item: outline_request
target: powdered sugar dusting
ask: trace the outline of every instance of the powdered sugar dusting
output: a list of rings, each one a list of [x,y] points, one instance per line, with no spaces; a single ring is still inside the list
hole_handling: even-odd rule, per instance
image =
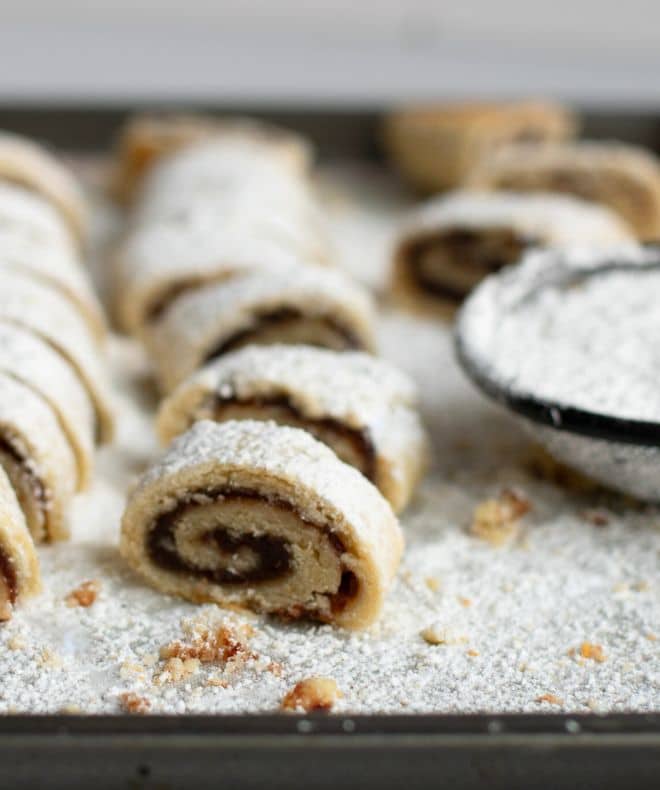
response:
[[[145,586],[119,559],[116,542],[125,491],[158,452],[152,427],[154,401],[146,382],[146,365],[137,345],[112,340],[113,378],[118,384],[118,442],[99,453],[99,470],[92,492],[74,503],[73,542],[39,549],[45,592],[16,611],[13,620],[0,628],[0,710],[120,712],[122,693],[149,702],[148,713],[273,712],[284,696],[303,677],[332,677],[344,694],[334,712],[600,711],[657,709],[660,678],[660,609],[657,586],[660,545],[660,513],[655,508],[632,509],[613,496],[571,493],[528,475],[525,465],[530,445],[511,420],[488,404],[465,383],[452,357],[450,335],[446,327],[390,313],[380,321],[380,346],[385,356],[405,368],[418,382],[425,421],[430,425],[436,449],[436,467],[403,520],[407,546],[404,563],[379,624],[366,633],[350,634],[328,626],[290,625],[207,606],[196,606],[160,594]],[[185,636],[184,621],[215,627],[221,623],[255,628],[248,645],[258,658],[239,665],[206,664],[180,681],[154,682],[165,671],[159,648]],[[533,506],[515,542],[499,550],[469,535],[467,529],[475,505],[510,485],[523,489]],[[92,606],[69,608],[64,599],[85,580],[99,580],[100,592]],[[452,636],[445,644],[429,645],[419,633],[431,625]],[[599,645],[606,658],[602,663],[581,656],[582,642]],[[351,210],[358,226],[361,208],[344,205],[338,224],[345,228]],[[600,527],[584,514],[594,508],[608,516]],[[390,211],[383,219],[398,221],[402,212]]]

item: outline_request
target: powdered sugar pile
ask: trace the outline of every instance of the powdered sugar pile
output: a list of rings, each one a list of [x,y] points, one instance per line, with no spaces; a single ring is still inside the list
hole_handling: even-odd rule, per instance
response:
[[[656,339],[660,334],[660,255],[650,250],[624,249],[619,259],[629,269],[615,268],[589,277],[590,270],[603,260],[601,256],[583,249],[555,254],[545,251],[530,255],[521,269],[490,279],[469,306],[462,321],[462,334],[467,350],[505,386],[520,394],[532,394],[550,401],[622,418],[660,421],[660,351]],[[559,277],[550,281],[547,271],[559,264]]]
[[[417,380],[436,451],[436,466],[403,521],[408,551],[380,623],[369,632],[352,634],[327,626],[291,625],[176,600],[148,589],[122,562],[117,552],[118,528],[126,489],[158,452],[152,428],[154,401],[141,351],[129,341],[112,340],[112,373],[119,389],[118,443],[102,452],[93,492],[75,502],[72,542],[39,549],[46,592],[24,606],[0,632],[0,711],[118,712],[124,693],[133,692],[151,712],[224,712],[273,711],[296,681],[314,675],[333,676],[344,695],[335,709],[346,712],[657,710],[660,702],[660,610],[658,583],[660,560],[660,511],[631,508],[615,497],[596,493],[572,494],[551,483],[539,481],[527,472],[528,441],[508,418],[481,399],[462,378],[452,356],[447,328],[393,313],[384,316],[379,330],[383,355],[402,366]],[[179,680],[163,678],[165,660],[158,657],[160,648],[186,636],[182,621],[204,626],[249,624],[255,629],[248,646],[257,656],[239,664],[205,663]],[[474,506],[508,485],[522,489],[533,505],[516,540],[498,549],[467,534]],[[378,235],[401,214],[369,205],[356,207],[346,198],[333,204],[339,248],[361,223]],[[86,579],[100,581],[99,598],[88,608],[66,606],[65,597]],[[429,645],[419,633],[431,626],[443,634],[443,644]],[[598,661],[582,643],[602,647]],[[371,260],[365,277],[374,283],[376,263]],[[381,234],[369,249],[382,249]]]

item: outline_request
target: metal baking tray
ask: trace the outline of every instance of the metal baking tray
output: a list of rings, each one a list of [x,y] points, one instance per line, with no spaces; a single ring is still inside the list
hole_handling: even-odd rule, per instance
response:
[[[118,787],[171,788],[183,787],[278,788],[398,787],[499,788],[573,788],[601,790],[625,786],[641,790],[658,787],[660,780],[660,714],[562,715],[417,715],[406,716],[270,715],[222,716],[133,716],[13,715],[0,718],[0,788]],[[124,117],[134,108],[114,106],[16,107],[0,107],[0,127],[27,134],[67,150],[91,152],[109,146]],[[375,160],[379,157],[377,112],[357,113],[325,108],[276,110],[254,107],[215,107],[214,111],[253,114],[296,128],[315,139],[323,158],[346,157]],[[585,133],[593,137],[614,137],[660,150],[660,113],[640,111],[617,116],[586,107]]]

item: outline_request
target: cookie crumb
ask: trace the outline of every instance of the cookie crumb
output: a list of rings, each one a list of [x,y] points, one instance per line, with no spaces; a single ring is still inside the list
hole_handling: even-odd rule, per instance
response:
[[[197,658],[187,658],[183,659],[174,656],[167,659],[162,671],[157,676],[156,681],[158,684],[166,682],[178,683],[197,673],[200,666],[200,660]]]
[[[8,648],[13,651],[25,649],[26,643],[23,638],[19,635],[15,635],[8,640],[7,645]]]
[[[501,546],[517,534],[520,519],[531,510],[531,504],[528,498],[521,492],[511,488],[507,488],[502,491],[499,497],[486,500],[479,504],[475,509],[469,531],[473,536],[485,541],[494,546]]]
[[[201,663],[226,663],[233,659],[240,660],[257,659],[257,654],[250,650],[246,642],[241,640],[238,630],[224,624],[215,629],[204,627],[197,631],[193,631],[191,641],[187,643],[177,640],[160,648],[160,659],[165,660],[176,658],[184,661],[188,659],[196,659]],[[249,626],[250,632],[255,631]]]
[[[420,633],[420,635],[429,645],[447,645],[456,643],[456,638],[449,628],[437,623],[424,628]]]
[[[579,653],[582,658],[592,660],[602,664],[606,659],[603,649],[600,645],[584,641],[579,648]]]
[[[433,592],[437,592],[440,588],[441,584],[440,580],[435,577],[426,577],[425,581],[427,588]]]
[[[480,654],[478,650],[474,649],[469,649],[466,653],[468,656],[473,657],[478,657]]]
[[[131,714],[146,714],[152,705],[148,699],[133,692],[124,692],[119,697],[121,709],[125,712]]]
[[[646,635],[646,639],[653,642],[657,641],[658,638],[656,634],[652,633],[647,633]]]
[[[284,697],[280,706],[282,710],[294,711],[300,709],[306,712],[317,711],[329,711],[343,695],[333,678],[313,677],[298,682]]]
[[[100,589],[100,582],[97,580],[88,580],[83,582],[66,596],[65,601],[66,605],[71,608],[76,607],[82,607],[87,608],[94,604],[98,596]]]
[[[547,703],[552,705],[563,706],[563,700],[554,694],[550,693],[546,693],[541,695],[535,699],[535,702],[540,703]]]
[[[472,606],[473,601],[469,598],[462,596],[458,596],[458,601],[463,607],[468,608]]]

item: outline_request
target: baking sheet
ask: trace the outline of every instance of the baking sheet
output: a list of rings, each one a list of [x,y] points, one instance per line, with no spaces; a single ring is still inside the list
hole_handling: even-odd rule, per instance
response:
[[[434,469],[403,519],[408,550],[380,623],[368,632],[350,635],[327,626],[288,625],[211,606],[194,606],[152,591],[124,566],[117,552],[118,525],[127,488],[158,451],[152,429],[154,400],[145,358],[133,342],[113,337],[109,350],[119,416],[118,442],[100,453],[94,490],[75,501],[71,542],[39,549],[45,590],[0,630],[0,712],[117,713],[129,691],[153,714],[274,712],[288,689],[301,678],[316,675],[333,676],[344,695],[336,709],[340,713],[602,712],[659,710],[660,701],[660,605],[657,582],[660,559],[660,512],[654,507],[634,507],[619,498],[598,493],[576,494],[529,474],[530,443],[510,419],[478,396],[463,378],[453,358],[449,328],[399,313],[384,305],[379,328],[382,354],[408,370],[419,382],[424,417],[432,434],[436,457]],[[320,180],[340,264],[382,295],[391,231],[410,201],[380,170],[369,165],[344,162],[323,169]],[[158,650],[175,639],[187,639],[192,629],[223,624],[254,629],[248,643],[257,657],[238,665],[205,665],[179,681],[168,678]],[[534,506],[517,538],[500,549],[473,537],[466,531],[476,504],[511,485],[523,490]],[[86,579],[100,582],[100,598],[89,608],[67,607],[66,595]],[[431,624],[444,631],[446,644],[428,645],[419,633]],[[580,646],[585,642],[602,647],[602,662],[580,656]],[[584,514],[597,507],[608,523],[596,526]],[[98,212],[99,238],[106,237],[109,213]]]

